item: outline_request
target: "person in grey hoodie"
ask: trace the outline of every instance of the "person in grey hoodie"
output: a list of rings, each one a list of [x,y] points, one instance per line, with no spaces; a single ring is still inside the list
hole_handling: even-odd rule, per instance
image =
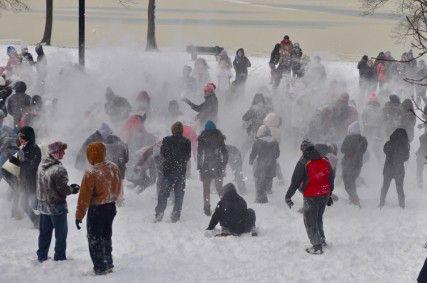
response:
[[[67,170],[62,166],[61,160],[65,154],[67,144],[57,141],[48,146],[49,155],[42,162],[38,172],[37,189],[36,193],[37,197],[37,209],[40,214],[39,234],[37,255],[39,263],[48,260],[48,253],[53,230],[55,230],[55,248],[54,261],[66,260],[66,241],[68,229],[67,222],[67,215],[68,211],[66,199],[67,195],[78,193],[80,187],[76,184],[68,185],[68,175]]]
[[[276,177],[276,173],[277,159],[279,158],[280,154],[279,144],[271,135],[270,129],[263,124],[259,129],[256,136],[249,159],[249,164],[254,165],[253,169],[255,181],[256,193],[256,203],[268,203],[267,192],[271,190],[273,178]]]
[[[367,149],[368,144],[367,139],[363,136],[361,134],[359,122],[355,121],[348,128],[348,134],[345,138],[341,147],[341,151],[344,155],[342,162],[342,176],[346,192],[348,193],[349,197],[350,203],[355,205],[361,207],[359,198],[357,194],[356,185],[356,180],[359,176],[362,168],[363,162],[363,157]]]

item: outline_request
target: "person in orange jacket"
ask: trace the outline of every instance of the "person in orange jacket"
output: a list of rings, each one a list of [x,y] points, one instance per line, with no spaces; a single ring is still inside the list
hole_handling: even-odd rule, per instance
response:
[[[112,272],[113,268],[112,251],[112,226],[114,218],[116,214],[116,202],[119,201],[122,195],[122,185],[119,167],[106,159],[106,145],[100,142],[95,142],[88,145],[87,150],[87,159],[92,166],[85,172],[82,181],[78,200],[75,223],[78,230],[88,209],[87,226],[87,230],[90,254],[94,267],[95,274],[100,275],[106,274]]]

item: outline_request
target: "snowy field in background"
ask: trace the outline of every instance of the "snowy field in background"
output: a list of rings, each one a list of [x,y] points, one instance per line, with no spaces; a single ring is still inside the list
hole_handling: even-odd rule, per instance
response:
[[[249,236],[218,238],[207,237],[204,231],[210,219],[203,215],[201,183],[193,172],[194,179],[188,182],[184,202],[181,221],[175,225],[169,222],[170,206],[166,212],[163,223],[152,224],[156,202],[155,188],[151,187],[138,196],[130,189],[125,190],[126,204],[119,209],[113,227],[113,253],[115,269],[114,273],[99,278],[92,275],[92,264],[89,256],[85,225],[79,232],[74,225],[74,218],[77,196],[69,197],[69,231],[67,243],[67,262],[48,261],[40,265],[36,260],[38,230],[32,229],[29,220],[18,221],[10,219],[10,203],[8,199],[8,186],[0,182],[0,282],[90,282],[94,281],[121,282],[414,282],[427,254],[423,246],[427,238],[427,192],[416,188],[414,151],[418,145],[417,139],[412,145],[411,158],[407,165],[405,188],[407,200],[405,211],[398,208],[394,183],[390,188],[385,209],[379,211],[378,206],[382,174],[382,169],[371,162],[364,167],[362,175],[369,186],[358,189],[363,209],[350,206],[346,203],[347,196],[341,183],[335,190],[340,199],[333,207],[327,208],[324,219],[326,237],[330,247],[320,256],[306,254],[305,248],[309,246],[301,214],[296,211],[303,204],[300,194],[293,197],[296,204],[290,211],[284,201],[284,194],[299,154],[289,149],[284,137],[280,161],[285,178],[285,187],[275,184],[267,205],[254,204],[254,185],[250,178],[247,184],[249,191],[245,198],[249,206],[256,211],[257,222],[260,232],[258,238]],[[353,78],[352,85],[357,85],[354,63],[327,62],[328,73]],[[66,166],[70,171],[70,182],[80,182],[81,174],[71,169],[74,158],[73,153],[83,140],[83,136],[72,143],[65,159]],[[254,67],[251,76],[268,79],[269,75],[265,58],[251,58]],[[47,49],[48,62],[54,62],[53,58],[68,58],[76,61],[75,50],[53,49]],[[89,52],[88,68],[93,70],[104,67],[105,62],[94,52]],[[68,140],[70,135],[75,135],[75,124],[71,123],[56,138]],[[213,193],[212,206],[218,201],[217,195]],[[2,47],[0,63],[6,62]],[[77,123],[82,123],[81,117],[73,116]],[[49,252],[53,256],[54,239]],[[250,171],[246,167],[245,174],[250,177]],[[244,103],[250,104],[249,96]],[[228,173],[227,182],[232,177]],[[163,56],[159,53],[151,56]]]

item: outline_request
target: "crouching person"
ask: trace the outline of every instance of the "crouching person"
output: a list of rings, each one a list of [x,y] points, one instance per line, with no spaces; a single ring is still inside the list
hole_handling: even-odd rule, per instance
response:
[[[67,171],[63,166],[60,160],[64,157],[67,144],[60,142],[54,142],[48,146],[49,155],[42,162],[38,172],[37,189],[36,193],[37,197],[37,209],[40,214],[38,246],[37,256],[40,263],[48,259],[48,254],[53,230],[55,230],[55,248],[54,261],[66,260],[66,240],[68,231],[67,218],[68,209],[66,199],[67,195],[78,193],[80,187],[76,184],[68,185],[68,175]]]
[[[101,275],[109,273],[113,271],[112,248],[112,226],[114,218],[116,214],[116,203],[122,194],[122,185],[120,172],[118,167],[113,163],[106,160],[106,147],[103,143],[95,142],[88,145],[87,150],[87,159],[92,166],[86,171],[83,177],[78,201],[75,222],[78,230],[88,209],[87,224],[87,230],[90,255],[94,266],[94,271],[96,275]]]
[[[224,193],[221,199],[218,203],[210,222],[207,230],[213,230],[218,223],[220,223],[222,230],[222,235],[229,235],[229,234],[238,236],[244,233],[252,232],[252,235],[256,236],[255,225],[256,218],[254,210],[250,209],[247,209],[247,202],[238,194],[234,185],[230,183],[224,187]]]

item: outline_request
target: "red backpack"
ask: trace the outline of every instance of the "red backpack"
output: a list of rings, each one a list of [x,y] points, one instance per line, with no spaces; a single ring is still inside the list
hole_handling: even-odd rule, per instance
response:
[[[329,161],[323,158],[316,160],[311,160],[306,163],[307,182],[303,193],[304,197],[318,197],[328,195],[331,193],[331,186],[330,182],[331,172],[331,167]]]

